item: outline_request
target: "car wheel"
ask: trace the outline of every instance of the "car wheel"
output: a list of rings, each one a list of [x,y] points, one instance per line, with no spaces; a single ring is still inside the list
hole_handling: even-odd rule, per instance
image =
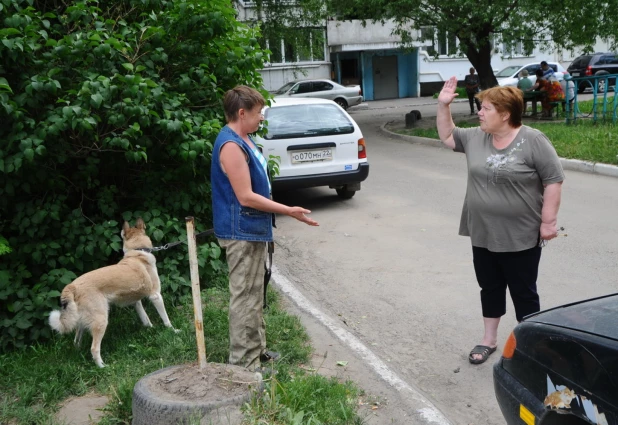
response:
[[[344,187],[338,188],[336,189],[337,195],[342,199],[350,199],[355,195],[356,191],[354,190],[349,190],[347,185],[342,186]]]
[[[339,98],[334,100],[339,106],[345,110],[347,110],[348,106],[347,102],[343,99]]]
[[[597,92],[600,93],[604,93],[606,89],[606,80],[602,79],[599,79],[597,85]]]

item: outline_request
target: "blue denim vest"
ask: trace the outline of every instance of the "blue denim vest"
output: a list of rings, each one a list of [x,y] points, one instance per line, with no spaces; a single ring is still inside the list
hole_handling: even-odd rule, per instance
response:
[[[214,231],[217,238],[225,239],[268,242],[273,240],[272,223],[272,214],[247,207],[242,206],[236,197],[228,177],[223,171],[220,162],[220,151],[225,142],[233,142],[240,146],[248,159],[252,190],[256,193],[270,199],[268,178],[262,166],[251,150],[249,145],[229,127],[225,125],[220,132],[216,139],[212,154],[211,171],[212,200]]]

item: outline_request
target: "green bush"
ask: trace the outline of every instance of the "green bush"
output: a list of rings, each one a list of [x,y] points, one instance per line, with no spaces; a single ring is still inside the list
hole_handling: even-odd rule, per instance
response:
[[[122,257],[119,232],[123,221],[143,217],[155,246],[185,238],[184,216],[195,216],[199,232],[211,225],[209,172],[212,144],[223,122],[221,99],[226,90],[240,83],[261,88],[261,70],[266,53],[259,47],[255,30],[238,23],[229,0],[178,1],[146,0],[50,2],[31,0],[0,0],[0,177],[0,233],[13,251],[2,256],[0,273],[0,348],[22,347],[51,334],[45,322],[50,309],[57,308],[59,291],[77,275],[118,261]],[[171,294],[180,295],[189,291],[190,282],[186,249],[182,245],[157,254],[166,302]],[[199,240],[201,280],[217,280],[222,263],[218,246],[213,242]]]
[[[458,95],[458,99],[467,99],[467,93],[465,87],[456,87],[456,92]],[[437,99],[439,95],[439,92],[433,94],[432,98]]]

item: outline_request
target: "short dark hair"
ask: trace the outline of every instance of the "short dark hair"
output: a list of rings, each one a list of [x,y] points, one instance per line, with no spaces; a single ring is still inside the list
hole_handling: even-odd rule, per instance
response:
[[[508,86],[497,86],[478,93],[476,96],[482,103],[485,99],[494,106],[499,113],[510,113],[509,125],[514,128],[520,127],[522,123],[523,105],[523,93],[519,88]]]
[[[265,106],[265,100],[261,93],[255,89],[244,85],[240,85],[231,89],[226,92],[223,99],[224,113],[227,122],[235,122],[238,118],[238,112],[240,109],[251,110],[258,105],[262,108]]]
[[[549,64],[545,61],[543,61],[539,64],[542,66],[548,65]]]

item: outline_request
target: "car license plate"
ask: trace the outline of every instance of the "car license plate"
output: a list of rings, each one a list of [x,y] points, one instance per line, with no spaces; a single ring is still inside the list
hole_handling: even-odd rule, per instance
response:
[[[578,72],[574,72],[570,74],[574,77],[577,77],[581,74]]]
[[[291,153],[291,163],[298,163],[315,161],[319,161],[332,160],[332,149],[328,148],[324,149],[305,151],[295,151]]]

